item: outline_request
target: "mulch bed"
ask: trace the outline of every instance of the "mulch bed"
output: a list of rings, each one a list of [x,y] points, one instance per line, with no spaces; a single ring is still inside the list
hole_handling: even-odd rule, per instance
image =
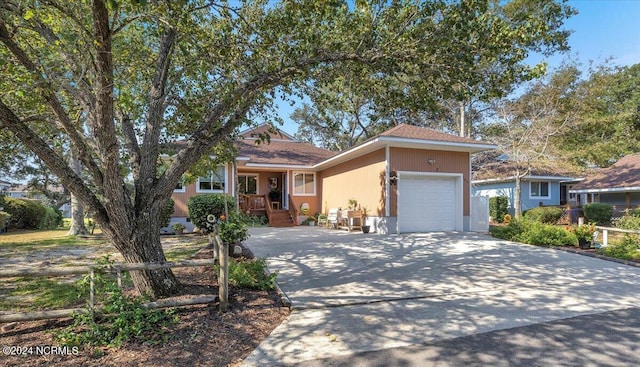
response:
[[[236,366],[254,350],[265,337],[289,315],[289,308],[283,307],[279,295],[274,291],[270,292],[230,287],[229,312],[219,313],[217,304],[182,307],[176,311],[180,321],[168,331],[169,341],[162,345],[151,345],[135,343],[124,344],[121,348],[82,350],[75,354],[64,352],[55,356],[48,347],[44,349],[49,355],[29,355],[21,356],[0,354],[0,365],[5,366],[204,366]],[[0,325],[0,346],[33,347],[34,353],[37,346],[59,346],[54,343],[50,331],[67,326],[72,322],[69,318],[60,320],[47,320]],[[216,274],[211,266],[194,268],[177,268],[173,271],[183,285],[183,291],[174,298],[182,298],[205,293],[217,295],[217,284],[211,284]],[[212,249],[204,249],[193,258],[212,258]]]

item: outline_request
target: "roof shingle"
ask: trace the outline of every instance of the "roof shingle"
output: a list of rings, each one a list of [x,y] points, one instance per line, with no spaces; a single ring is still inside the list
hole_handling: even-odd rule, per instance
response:
[[[586,179],[572,188],[575,190],[608,189],[618,188],[640,187],[640,153],[627,155],[611,166],[597,171]]]

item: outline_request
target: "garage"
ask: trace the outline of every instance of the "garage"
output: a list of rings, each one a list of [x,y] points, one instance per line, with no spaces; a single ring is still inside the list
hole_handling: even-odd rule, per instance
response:
[[[409,232],[450,231],[462,231],[462,199],[463,195],[462,188],[462,174],[412,172],[399,172],[398,189],[398,233]]]

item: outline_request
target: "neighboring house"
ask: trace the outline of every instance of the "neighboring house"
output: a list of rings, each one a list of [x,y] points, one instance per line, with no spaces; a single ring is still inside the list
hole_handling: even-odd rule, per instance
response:
[[[3,195],[4,195],[5,190],[9,189],[13,184],[9,182],[2,180],[0,180],[0,194]]]
[[[590,175],[583,181],[573,186],[569,191],[572,195],[576,195],[579,199],[579,203],[583,204],[597,202],[613,205],[617,211],[622,211],[627,208],[633,208],[640,205],[640,153],[636,153],[624,157],[610,167],[599,170]]]
[[[521,211],[523,212],[529,209],[540,206],[556,206],[570,204],[572,200],[575,200],[569,192],[570,185],[578,181],[576,178],[564,176],[548,176],[528,175],[521,179]],[[508,199],[508,211],[512,216],[515,211],[515,196],[516,180],[514,176],[509,177],[474,180],[472,183],[472,191],[474,196],[487,196],[491,197],[500,196],[506,196]]]
[[[468,230],[470,221],[471,171],[470,160],[471,154],[496,148],[495,146],[470,139],[423,128],[402,124],[345,151],[337,153],[318,148],[298,141],[284,133],[271,137],[271,142],[258,144],[253,136],[267,130],[266,124],[240,134],[245,138],[238,143],[239,153],[234,165],[222,166],[208,177],[201,177],[192,185],[178,185],[173,195],[176,204],[173,221],[188,220],[187,199],[199,193],[239,193],[244,201],[243,205],[252,205],[251,201],[269,202],[269,192],[276,191],[272,206],[267,211],[269,215],[284,212],[301,214],[301,208],[308,208],[308,214],[326,213],[332,208],[346,208],[351,198],[368,209],[367,224],[380,233]],[[296,217],[293,222],[298,222],[305,217]]]
[[[540,206],[556,206],[569,204],[575,206],[577,197],[569,192],[573,184],[579,182],[582,178],[576,178],[572,172],[568,172],[556,167],[532,169],[529,174],[521,178],[520,184],[521,194],[521,212]],[[515,212],[515,194],[516,188],[515,163],[509,160],[508,156],[504,155],[496,157],[491,157],[489,152],[489,158],[476,164],[472,186],[472,192],[474,196],[487,196],[491,197],[504,196],[508,197],[508,211],[512,216]]]
[[[3,195],[13,198],[21,199],[25,199],[36,200],[45,203],[45,205],[49,205],[49,199],[45,195],[38,191],[36,191],[23,184],[12,184],[10,187],[6,188],[2,191]],[[63,217],[70,218],[71,212],[70,203],[64,203],[59,209],[62,213]],[[61,186],[50,187],[51,191],[62,193],[65,189]]]

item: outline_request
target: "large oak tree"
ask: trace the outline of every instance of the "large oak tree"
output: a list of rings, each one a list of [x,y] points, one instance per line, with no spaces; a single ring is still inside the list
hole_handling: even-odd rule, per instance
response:
[[[512,81],[529,79],[541,70],[522,63],[530,50],[541,51],[565,48],[567,33],[561,30],[562,22],[572,11],[562,4],[549,0],[535,2],[519,0],[503,5],[490,0],[436,1],[261,1],[155,0],[3,0],[0,5],[0,129],[8,131],[39,157],[91,214],[108,237],[128,262],[156,262],[165,260],[159,239],[160,213],[181,175],[214,147],[230,138],[234,130],[247,121],[272,116],[274,100],[327,84],[344,74],[401,78],[407,87],[396,93],[410,92],[421,97],[454,98],[463,94],[461,87],[488,86],[487,93],[500,83],[483,83],[490,78],[507,78]],[[170,270],[139,271],[132,275],[137,289],[154,297],[169,295],[179,286]],[[55,147],[56,137],[63,134],[86,171],[86,177],[77,174]],[[179,138],[186,142],[167,167],[158,162],[163,145]]]

